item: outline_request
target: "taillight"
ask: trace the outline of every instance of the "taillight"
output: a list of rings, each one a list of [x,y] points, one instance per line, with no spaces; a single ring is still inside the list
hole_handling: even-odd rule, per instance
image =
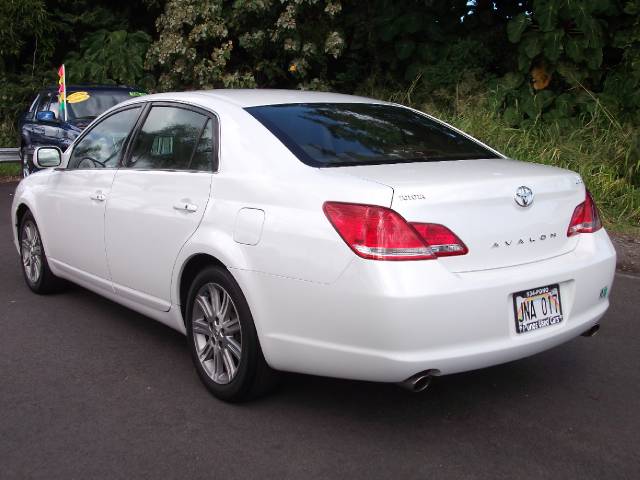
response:
[[[429,246],[434,254],[438,257],[461,255],[468,253],[468,249],[464,243],[448,228],[440,224],[410,223],[421,236]]]
[[[326,202],[323,206],[324,213],[347,245],[360,257],[378,260],[425,260],[447,255],[457,255],[468,253],[465,245],[449,230],[444,226],[432,224],[410,224],[398,213],[386,207],[338,202]]]
[[[569,226],[567,232],[568,237],[581,233],[592,233],[602,228],[601,220],[596,206],[589,191],[587,189],[585,201],[577,206],[575,209]]]

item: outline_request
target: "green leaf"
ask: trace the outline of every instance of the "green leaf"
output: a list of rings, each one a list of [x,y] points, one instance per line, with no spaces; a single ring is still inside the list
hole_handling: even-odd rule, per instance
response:
[[[552,104],[555,98],[555,94],[550,90],[541,90],[535,94],[533,98],[535,106],[537,112],[541,113],[549,106]]]
[[[513,43],[518,43],[522,36],[530,21],[528,16],[524,13],[521,13],[508,22],[507,27],[507,33],[509,41]]]
[[[568,57],[572,60],[577,63],[584,61],[583,51],[583,47],[580,41],[575,38],[576,37],[569,36],[565,43],[565,50]]]
[[[120,31],[115,31],[111,33],[110,38],[109,40],[115,43],[124,43],[126,40],[127,36],[127,32],[123,30],[118,30]]]
[[[586,60],[588,68],[592,70],[598,70],[602,64],[603,58],[603,52],[602,48],[591,48],[586,50],[586,54],[587,52]]]
[[[533,32],[531,32],[524,36],[521,43],[521,47],[525,53],[531,60],[541,53],[542,49],[542,44],[540,35]]]
[[[563,77],[565,81],[571,85],[578,85],[578,83],[582,82],[586,76],[585,70],[578,67],[578,66],[570,62],[561,62],[556,66],[556,71]]]
[[[548,32],[552,30],[556,27],[558,14],[558,7],[560,2],[553,0],[534,0],[533,6],[534,14],[542,31],[544,32]]]
[[[405,60],[411,56],[415,49],[415,42],[408,40],[404,40],[395,43],[395,50],[397,58],[401,60]]]
[[[528,91],[522,91],[519,100],[519,104],[521,109],[528,117],[533,119],[537,118],[540,113],[539,107],[534,100],[534,96]]]
[[[419,15],[412,14],[406,14],[401,16],[396,19],[395,23],[397,23],[397,31],[410,34],[418,32],[422,26],[422,17]]]
[[[531,60],[525,53],[521,51],[518,56],[518,69],[522,72],[527,72],[530,70],[531,64]]]
[[[381,40],[385,42],[389,42],[390,41],[397,36],[399,32],[397,22],[388,22],[378,31],[378,35]]]
[[[554,30],[556,31],[551,31],[544,34],[544,53],[547,58],[553,62],[557,61],[560,57],[563,51],[563,44],[564,30]]]
[[[504,121],[510,126],[514,127],[519,125],[522,120],[522,116],[515,107],[511,106],[504,111],[503,117]]]
[[[593,11],[596,13],[604,13],[610,10],[616,6],[609,0],[592,0],[593,4]],[[627,3],[631,3],[633,2],[629,2]]]
[[[595,18],[590,16],[581,19],[581,21],[577,22],[578,27],[582,32],[584,36],[583,43],[585,47],[597,48],[602,46],[602,41],[603,31],[599,21]]]
[[[555,109],[559,117],[571,117],[574,103],[574,100],[570,94],[564,93],[556,98],[554,103]]]
[[[508,72],[500,81],[500,85],[504,88],[508,90],[516,90],[523,83],[524,77],[522,74],[512,72]]]

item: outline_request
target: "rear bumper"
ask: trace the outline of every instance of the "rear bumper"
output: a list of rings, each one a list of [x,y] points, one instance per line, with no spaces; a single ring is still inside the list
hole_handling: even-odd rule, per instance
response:
[[[582,235],[576,249],[570,253],[543,261],[507,268],[455,274],[447,270],[444,261],[400,262],[374,262],[356,258],[333,284],[321,284],[239,270],[232,271],[246,294],[255,319],[265,358],[276,369],[336,377],[387,382],[401,381],[418,372],[434,369],[446,374],[481,368],[525,357],[553,347],[581,334],[598,322],[608,308],[609,298],[599,298],[604,286],[610,292],[615,270],[615,252],[605,230],[589,235]],[[524,334],[516,333],[511,293],[555,283],[560,284],[564,319],[562,323]]]

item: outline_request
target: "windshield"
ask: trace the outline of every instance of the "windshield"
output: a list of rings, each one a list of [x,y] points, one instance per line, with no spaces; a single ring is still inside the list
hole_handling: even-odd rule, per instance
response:
[[[95,118],[108,109],[117,104],[135,97],[142,95],[142,93],[125,90],[87,90],[72,90],[67,92],[68,120],[89,119]],[[58,114],[60,106],[55,96],[48,108]],[[62,118],[62,112],[60,112],[60,118]]]
[[[250,107],[245,109],[258,120],[286,145],[300,160],[311,166],[324,167],[455,160],[497,158],[496,154],[478,143],[438,122],[406,108],[388,105],[356,103],[348,104],[317,103],[313,104],[293,104]]]

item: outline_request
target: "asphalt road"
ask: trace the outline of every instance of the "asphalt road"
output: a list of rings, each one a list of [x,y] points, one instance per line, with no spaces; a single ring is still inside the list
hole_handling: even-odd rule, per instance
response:
[[[221,403],[207,393],[193,370],[182,335],[80,288],[48,297],[33,295],[24,284],[11,240],[8,213],[13,185],[0,185],[0,316],[0,478],[88,479],[115,478],[244,478],[523,478],[640,479],[640,388],[639,279],[618,275],[613,291],[612,306],[597,337],[578,338],[561,347],[524,360],[479,371],[440,378],[423,394],[411,394],[394,386],[287,374],[280,390],[266,399],[238,406]]]

